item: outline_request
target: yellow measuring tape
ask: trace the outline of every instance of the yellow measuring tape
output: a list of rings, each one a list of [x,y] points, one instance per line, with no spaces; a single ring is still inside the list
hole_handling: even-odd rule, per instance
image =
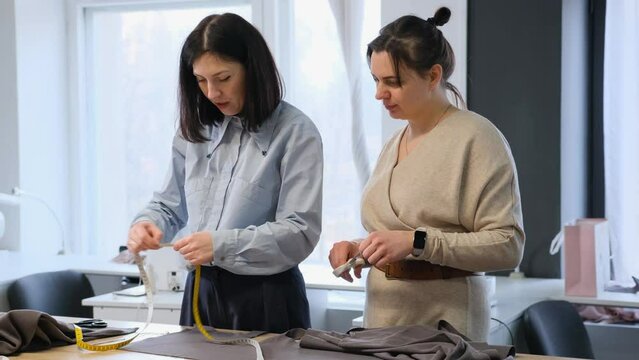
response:
[[[195,271],[194,289],[193,292],[192,309],[195,322],[196,326],[202,335],[208,340],[214,340],[213,336],[209,334],[207,330],[204,327],[202,323],[199,311],[198,302],[199,292],[201,273],[201,266],[196,264]]]
[[[152,318],[153,308],[152,290],[150,285],[148,276],[144,268],[144,263],[142,258],[137,253],[135,256],[135,262],[139,270],[146,292],[148,308],[147,321],[143,327],[128,339],[121,341],[109,342],[105,344],[88,343],[83,341],[82,329],[75,325],[76,344],[80,348],[91,351],[104,351],[115,350],[125,346],[132,342],[137,336],[141,334],[150,323]],[[217,344],[234,345],[250,345],[255,348],[257,360],[264,360],[259,344],[256,340],[248,338],[243,338],[227,340],[217,340],[205,329],[202,323],[199,311],[198,302],[201,273],[201,265],[195,265],[195,278],[194,283],[192,309],[195,322],[197,328],[204,337],[209,341]]]
[[[199,291],[201,274],[201,265],[195,265],[195,275],[192,308],[194,318],[196,326],[202,335],[209,341],[217,344],[232,345],[249,345],[253,346],[256,352],[256,360],[264,360],[259,344],[256,340],[249,338],[242,338],[226,340],[219,340],[214,338],[204,327],[201,321],[198,304]]]
[[[150,324],[153,311],[153,295],[148,276],[144,268],[144,263],[143,258],[138,255],[140,254],[135,254],[135,263],[137,266],[144,285],[147,298],[148,310],[147,317],[147,321],[143,327],[129,338],[122,341],[107,340],[106,344],[88,343],[83,341],[83,336],[82,329],[76,325],[74,327],[76,338],[76,345],[83,349],[91,351],[104,351],[115,350],[127,345],[133,341],[137,336],[141,334],[146,327]]]
[[[74,324],[75,329],[76,341],[77,346],[83,349],[93,351],[104,351],[115,350],[127,345],[135,339],[139,333],[136,334],[132,337],[124,341],[109,343],[104,345],[100,345],[88,343],[83,341],[82,329]]]

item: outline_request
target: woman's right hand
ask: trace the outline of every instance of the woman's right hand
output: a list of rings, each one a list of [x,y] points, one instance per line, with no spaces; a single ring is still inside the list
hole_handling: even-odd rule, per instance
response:
[[[160,248],[160,241],[162,240],[163,234],[161,230],[153,223],[148,221],[141,221],[132,225],[129,231],[127,245],[129,251],[136,254],[141,251],[150,249],[155,250]]]
[[[329,260],[332,267],[334,269],[341,265],[345,263],[351,258],[357,255],[359,251],[359,244],[354,241],[342,241],[334,243],[329,255]],[[345,272],[341,276],[342,278],[350,282],[353,282],[353,279],[351,275],[350,270]],[[357,278],[361,278],[362,266],[357,266],[353,268],[354,274]]]

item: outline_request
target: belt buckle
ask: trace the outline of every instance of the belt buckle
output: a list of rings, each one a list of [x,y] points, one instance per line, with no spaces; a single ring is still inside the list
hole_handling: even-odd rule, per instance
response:
[[[398,279],[390,274],[391,264],[389,263],[385,265],[384,270],[385,274],[385,278],[389,280],[393,280]]]

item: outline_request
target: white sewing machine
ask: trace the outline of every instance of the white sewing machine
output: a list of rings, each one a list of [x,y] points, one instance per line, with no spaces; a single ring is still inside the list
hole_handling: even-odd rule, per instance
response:
[[[171,247],[163,247],[158,250],[150,250],[145,252],[145,265],[150,282],[154,291],[184,291],[186,279],[188,272],[187,267],[187,263],[182,256]]]

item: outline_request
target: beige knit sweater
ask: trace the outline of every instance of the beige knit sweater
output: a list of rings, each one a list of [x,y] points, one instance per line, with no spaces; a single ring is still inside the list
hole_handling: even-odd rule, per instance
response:
[[[368,232],[379,230],[413,230],[419,227],[427,228],[427,244],[423,254],[418,260],[409,254],[408,260],[425,261],[471,271],[481,272],[516,268],[522,257],[524,238],[521,204],[515,165],[508,143],[500,132],[486,119],[470,111],[456,111],[431,130],[406,158],[397,164],[398,147],[405,128],[397,132],[384,146],[375,169],[364,191],[362,202],[362,222]],[[442,318],[474,340],[483,341],[487,337],[490,318],[488,285],[483,275],[445,280],[387,280],[381,271],[372,268],[368,276],[364,326],[373,327],[412,324],[435,324]]]

